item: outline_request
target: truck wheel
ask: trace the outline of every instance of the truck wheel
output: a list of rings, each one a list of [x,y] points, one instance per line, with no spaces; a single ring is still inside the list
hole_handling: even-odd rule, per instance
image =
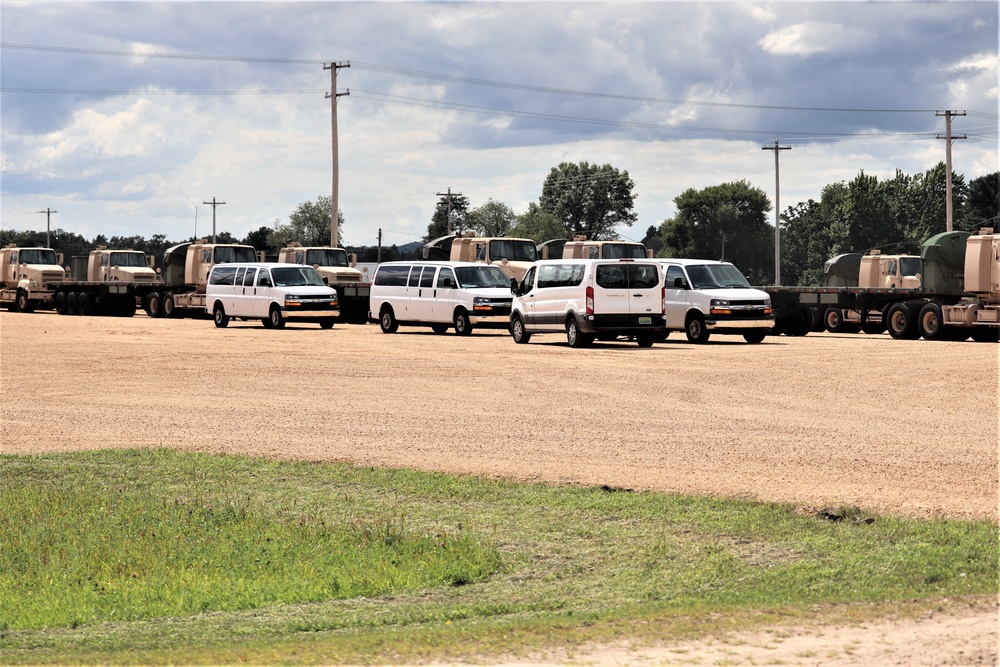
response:
[[[78,302],[78,292],[69,292],[66,297],[65,314],[69,315],[73,315],[77,314]]]
[[[228,326],[229,321],[229,317],[227,316],[221,303],[217,303],[213,310],[213,315],[215,326],[219,328],[224,328]]]
[[[809,332],[822,332],[826,330],[824,318],[824,312],[817,307],[807,307],[807,321],[809,325]]]
[[[519,315],[515,314],[511,320],[511,325],[510,329],[512,337],[515,343],[520,344],[524,344],[530,342],[531,334],[525,331],[523,321]]]
[[[120,317],[133,317],[137,310],[136,298],[130,297],[121,301],[116,310],[116,315]]]
[[[705,325],[704,318],[700,315],[690,315],[685,328],[687,340],[692,343],[701,344],[707,342],[710,336],[710,332]]]
[[[743,334],[745,341],[750,344],[758,344],[762,342],[767,335],[765,331],[761,330]]]
[[[835,307],[831,307],[826,309],[824,316],[825,329],[829,332],[834,333],[847,333],[844,318],[841,309]]]
[[[943,317],[941,309],[939,305],[932,302],[928,302],[923,306],[919,312],[918,321],[918,326],[920,334],[925,340],[940,340],[945,338],[946,328],[943,322]]]
[[[384,306],[380,314],[379,324],[382,332],[386,334],[390,334],[395,333],[398,329],[399,324],[394,315],[393,309],[389,306]]]
[[[652,347],[655,339],[655,332],[651,331],[641,331],[636,333],[636,342],[640,348],[645,348]]]
[[[54,297],[54,307],[57,314],[62,315],[66,314],[66,292],[58,292]]]
[[[460,310],[455,314],[454,321],[455,333],[461,336],[466,336],[471,334],[473,328],[469,320],[468,314],[464,310]]]
[[[167,292],[162,295],[161,305],[163,316],[169,318],[175,317],[176,313],[174,298],[174,294]]]
[[[16,294],[16,307],[18,312],[25,313],[31,313],[34,309],[34,305],[28,296],[28,294],[24,289],[19,289]]]
[[[146,299],[146,311],[149,316],[153,318],[157,318],[162,317],[163,313],[162,308],[162,297],[160,293],[156,292],[151,292]]]
[[[269,312],[269,316],[268,320],[271,328],[279,329],[285,327],[285,321],[281,312],[277,306],[272,305],[272,306]]]
[[[77,311],[79,315],[85,316],[89,316],[93,314],[94,308],[93,298],[91,294],[87,292],[80,292],[78,299],[78,307]]]
[[[920,334],[917,325],[918,313],[915,307],[907,303],[896,303],[891,306],[887,313],[887,320],[888,330],[891,336],[896,339],[913,340],[919,337]]]
[[[974,341],[979,342],[990,342],[995,343],[1000,341],[1000,328],[983,326],[974,326],[971,330],[971,336]]]

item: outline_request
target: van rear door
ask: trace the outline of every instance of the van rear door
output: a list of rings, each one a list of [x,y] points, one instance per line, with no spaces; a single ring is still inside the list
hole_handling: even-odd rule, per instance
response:
[[[595,278],[594,303],[595,325],[615,327],[654,326],[661,323],[662,305],[661,280],[659,267],[654,263],[637,263],[630,261],[612,262],[595,266]]]

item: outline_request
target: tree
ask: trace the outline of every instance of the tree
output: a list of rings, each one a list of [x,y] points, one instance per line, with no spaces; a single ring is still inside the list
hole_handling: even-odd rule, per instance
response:
[[[289,222],[283,225],[279,221],[275,220],[276,228],[270,236],[270,243],[278,250],[294,240],[304,246],[326,246],[330,244],[331,208],[331,197],[320,195],[315,202],[308,202],[300,203],[289,217]],[[344,243],[342,232],[344,221],[342,212],[338,210],[338,237],[339,243],[342,247]]]
[[[1000,227],[1000,220],[997,219],[1000,214],[1000,170],[971,180],[968,186],[968,198],[966,202],[967,209],[966,214],[968,222],[968,228],[989,221],[985,226],[991,226],[995,229]]]
[[[706,188],[700,191],[689,189],[674,199],[678,211],[675,217],[662,223],[660,232],[667,256],[709,259],[721,259],[734,263],[754,284],[763,284],[773,279],[773,228],[765,218],[772,205],[762,189],[751,187],[745,180]]]
[[[555,239],[566,238],[565,226],[555,215],[541,210],[537,203],[531,201],[527,212],[518,216],[516,224],[510,230],[511,237],[530,239],[538,244]]]
[[[591,240],[617,239],[615,227],[620,225],[631,226],[638,218],[633,209],[635,197],[633,193],[634,183],[629,177],[627,171],[620,171],[609,164],[600,166],[586,162],[577,164],[562,163],[557,167],[552,168],[544,183],[539,203],[541,209],[556,216],[564,226],[564,237],[569,238],[577,234],[586,234]]]
[[[516,216],[513,210],[505,204],[489,199],[487,203],[466,213],[466,223],[477,235],[487,237],[506,236],[515,222]]]
[[[664,244],[659,234],[659,230],[654,224],[647,228],[647,231],[641,242],[648,250],[652,250],[655,256],[663,249]]]
[[[469,226],[466,217],[470,203],[467,197],[456,193],[441,196],[437,203],[427,234],[423,239],[424,243],[449,234],[456,234],[464,232]],[[449,213],[451,217],[451,225],[449,225]]]
[[[272,228],[265,226],[261,226],[256,231],[252,231],[243,239],[242,243],[253,246],[258,251],[263,251],[266,253],[276,253],[280,248],[275,246],[271,243],[270,239],[274,232]],[[275,223],[276,227],[281,222],[276,219]]]

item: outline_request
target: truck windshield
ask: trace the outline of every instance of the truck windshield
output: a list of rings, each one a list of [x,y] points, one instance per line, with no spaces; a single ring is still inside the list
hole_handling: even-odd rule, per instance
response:
[[[511,261],[522,261],[533,262],[537,260],[537,251],[534,241],[505,239],[490,240],[489,247],[490,257],[492,261],[498,261],[505,258]]]
[[[323,286],[324,284],[318,273],[311,267],[276,267],[271,269],[271,273],[275,287],[317,286]]]
[[[726,264],[718,265],[692,265],[687,267],[687,271],[692,284],[692,289],[731,288],[750,288],[749,282],[735,266]]]
[[[506,288],[510,288],[510,280],[499,268],[490,265],[479,267],[460,267],[455,270],[457,279],[461,287],[466,288],[501,287]]]
[[[347,252],[341,249],[326,248],[328,249],[311,249],[307,251],[305,264],[311,265],[345,267],[349,266]]]
[[[246,246],[221,246],[214,249],[214,263],[254,262],[258,261],[253,247]]]
[[[112,266],[131,267],[146,267],[147,265],[145,253],[136,251],[134,252],[114,252],[110,253],[110,263]]]
[[[900,275],[905,276],[915,276],[920,273],[920,266],[921,260],[917,257],[900,257]]]
[[[645,247],[641,244],[631,243],[605,243],[602,247],[602,258],[607,259],[634,258],[632,259],[646,259]]]
[[[20,263],[29,264],[42,264],[53,265],[57,264],[56,254],[54,250],[48,249],[23,249],[19,251],[20,253]]]

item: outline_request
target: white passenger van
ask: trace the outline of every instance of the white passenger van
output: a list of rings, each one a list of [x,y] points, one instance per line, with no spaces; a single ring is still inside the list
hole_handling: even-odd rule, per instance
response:
[[[468,335],[477,327],[507,328],[512,299],[509,279],[498,266],[472,262],[430,261],[400,262],[380,263],[373,274],[370,292],[369,319],[378,321],[383,333],[395,333],[400,325],[429,325],[435,333],[444,334],[452,325],[458,335]]]
[[[731,263],[716,261],[688,259],[660,259],[665,275],[664,301],[667,331],[684,331],[689,342],[703,343],[708,340],[711,332],[742,335],[747,343],[760,343],[774,325],[774,315],[768,293],[752,288],[741,272]]]
[[[339,311],[336,291],[326,285],[313,267],[283,263],[227,263],[213,265],[206,288],[206,310],[213,314],[216,327],[227,327],[230,318],[259,319],[266,328],[283,328],[286,320],[317,323],[324,329],[332,328]]]
[[[570,347],[585,347],[596,339],[613,340],[623,335],[634,337],[640,347],[651,347],[657,334],[664,331],[662,270],[655,260],[621,259],[614,260],[568,259],[539,261],[530,267],[522,282],[513,289],[514,297],[510,319],[511,334],[516,343],[527,343],[533,333],[565,332]]]

